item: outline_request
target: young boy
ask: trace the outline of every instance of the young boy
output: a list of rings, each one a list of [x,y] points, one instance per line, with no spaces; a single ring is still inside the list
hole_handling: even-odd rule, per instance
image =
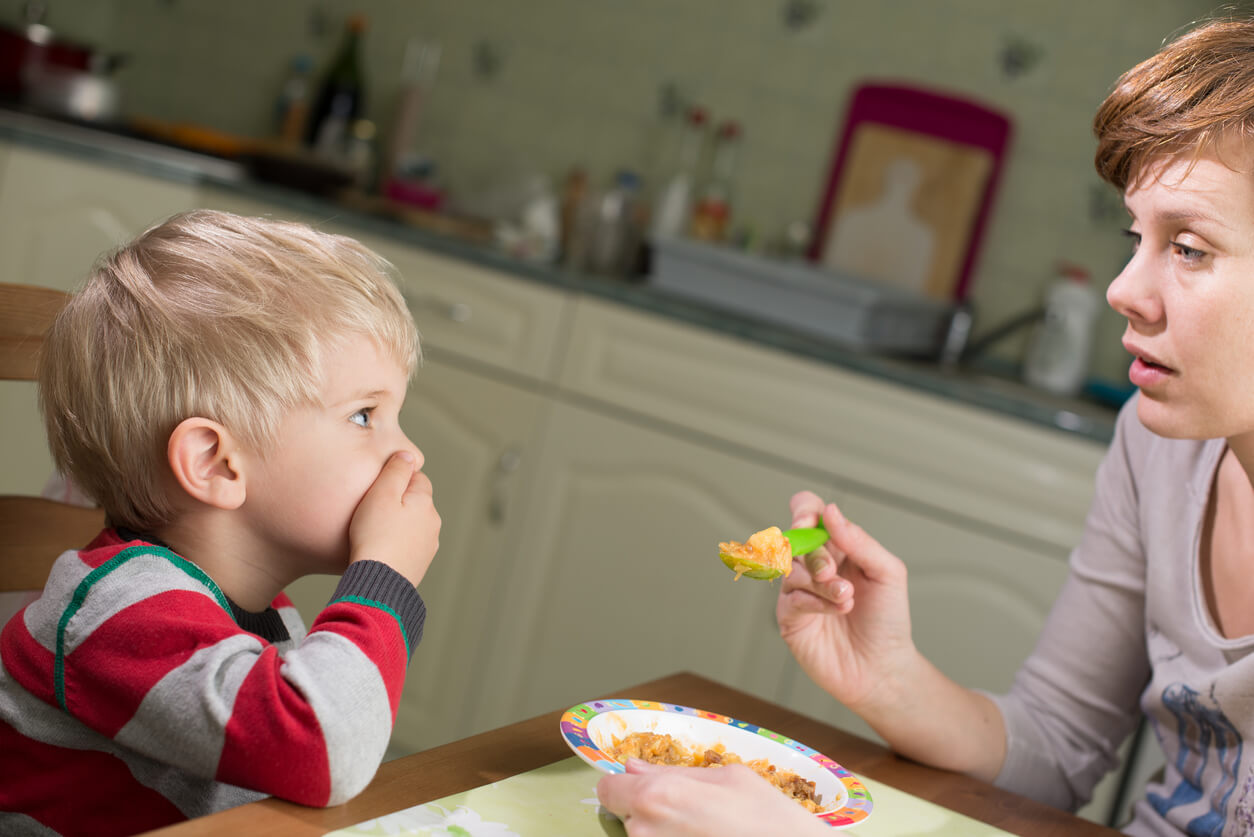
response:
[[[0,833],[131,834],[272,795],[317,807],[342,803],[366,787],[384,755],[410,656],[421,636],[426,609],[416,589],[438,548],[439,521],[421,454],[398,425],[398,416],[419,351],[416,330],[386,262],[353,240],[293,224],[198,210],[172,217],[101,261],[52,327],[40,360],[39,397],[56,465],[104,507],[110,525],[86,548],[60,556],[40,598],[14,617],[0,635],[0,812]],[[307,632],[282,589],[310,573],[343,573],[337,592]]]

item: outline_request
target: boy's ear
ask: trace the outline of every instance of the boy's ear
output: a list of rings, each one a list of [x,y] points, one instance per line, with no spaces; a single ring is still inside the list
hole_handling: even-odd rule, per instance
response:
[[[223,509],[234,509],[243,504],[245,497],[245,481],[237,460],[240,455],[239,447],[227,429],[218,423],[202,417],[193,417],[184,420],[174,429],[168,441],[167,456],[173,475],[185,492],[194,499],[211,506]]]

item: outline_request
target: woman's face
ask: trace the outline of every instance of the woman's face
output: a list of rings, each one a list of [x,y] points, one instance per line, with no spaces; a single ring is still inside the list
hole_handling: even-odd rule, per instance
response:
[[[1142,422],[1157,434],[1177,438],[1230,438],[1254,433],[1254,174],[1241,174],[1229,165],[1251,171],[1254,155],[1232,156],[1225,149],[1224,162],[1210,154],[1195,161],[1166,159],[1150,166],[1125,192],[1125,203],[1132,220],[1128,233],[1135,243],[1132,257],[1106,293],[1109,304],[1128,321],[1122,344],[1135,356],[1128,377],[1141,391],[1138,410]]]

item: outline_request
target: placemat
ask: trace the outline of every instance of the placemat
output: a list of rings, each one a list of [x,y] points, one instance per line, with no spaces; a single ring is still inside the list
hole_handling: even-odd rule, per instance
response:
[[[370,820],[330,833],[336,837],[361,837],[366,834],[395,837],[622,837],[626,834],[619,820],[601,808],[594,789],[602,774],[576,757],[572,757],[525,773]],[[1011,837],[1006,832],[884,784],[859,776],[871,793],[874,808],[868,820],[837,832],[858,837],[991,837]]]

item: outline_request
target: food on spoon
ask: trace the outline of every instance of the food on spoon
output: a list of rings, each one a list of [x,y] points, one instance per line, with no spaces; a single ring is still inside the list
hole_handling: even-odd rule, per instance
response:
[[[689,748],[669,734],[659,734],[647,732],[636,732],[621,738],[614,737],[611,753],[621,764],[629,758],[638,758],[654,764],[696,767],[717,767],[732,764],[744,764],[812,813],[824,813],[822,801],[815,791],[815,783],[787,770],[781,770],[765,759],[742,760],[737,754],[727,752],[721,743],[712,748]]]
[[[778,527],[772,526],[753,534],[743,543],[732,541],[719,543],[720,558],[726,566],[735,572],[737,581],[742,575],[756,579],[771,579],[791,574],[793,551],[789,541]]]

